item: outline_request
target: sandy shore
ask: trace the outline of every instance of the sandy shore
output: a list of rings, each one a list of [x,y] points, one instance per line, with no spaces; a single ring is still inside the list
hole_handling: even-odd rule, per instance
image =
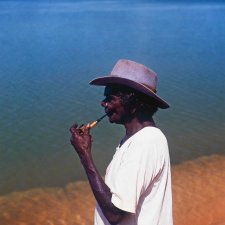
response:
[[[183,163],[172,168],[173,195],[174,215],[174,225],[225,225],[225,156],[213,155],[215,156],[204,157]],[[4,196],[0,196],[0,224],[3,225],[89,225],[93,224],[93,214],[95,202],[87,182],[76,182],[68,184],[65,188],[56,188],[34,189],[26,191],[12,193]]]

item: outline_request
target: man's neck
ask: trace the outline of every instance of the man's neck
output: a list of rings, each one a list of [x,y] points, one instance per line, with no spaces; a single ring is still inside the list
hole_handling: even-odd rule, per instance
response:
[[[143,128],[149,126],[155,127],[155,123],[153,119],[152,118],[149,120],[145,121],[141,121],[136,117],[134,118],[130,121],[124,124],[126,130],[126,134],[125,139],[127,139]]]

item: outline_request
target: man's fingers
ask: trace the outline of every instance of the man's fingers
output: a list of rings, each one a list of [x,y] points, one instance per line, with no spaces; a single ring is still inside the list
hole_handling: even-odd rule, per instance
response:
[[[85,126],[85,128],[83,130],[83,134],[89,134],[90,129],[89,126]]]
[[[73,133],[74,133],[78,126],[78,124],[76,123],[74,124],[70,127],[70,132]]]

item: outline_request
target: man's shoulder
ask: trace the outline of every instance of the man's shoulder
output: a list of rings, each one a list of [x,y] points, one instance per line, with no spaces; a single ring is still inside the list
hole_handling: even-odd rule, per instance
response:
[[[134,138],[134,140],[150,141],[160,139],[166,139],[165,135],[163,133],[159,128],[155,127],[145,127],[138,132],[136,134]]]

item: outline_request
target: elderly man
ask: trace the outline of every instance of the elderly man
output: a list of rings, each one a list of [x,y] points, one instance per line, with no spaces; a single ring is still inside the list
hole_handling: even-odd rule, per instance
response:
[[[107,225],[111,224],[130,225],[172,225],[172,205],[171,184],[170,163],[168,146],[167,141],[164,135],[156,126],[153,119],[153,116],[159,108],[165,109],[170,106],[161,98],[156,94],[157,76],[155,72],[141,64],[133,61],[121,59],[117,62],[110,75],[97,78],[91,81],[90,84],[95,85],[105,86],[104,94],[106,98],[100,103],[104,108],[110,122],[113,123],[124,125],[126,131],[124,136],[118,146],[114,156],[106,171],[105,179],[103,180],[96,167],[93,160],[91,150],[91,142],[92,138],[89,133],[90,129],[87,126],[81,133],[77,125],[72,126],[70,130],[72,134],[71,142],[79,156],[82,164],[86,172],[92,190],[97,202],[95,213],[95,225]]]

